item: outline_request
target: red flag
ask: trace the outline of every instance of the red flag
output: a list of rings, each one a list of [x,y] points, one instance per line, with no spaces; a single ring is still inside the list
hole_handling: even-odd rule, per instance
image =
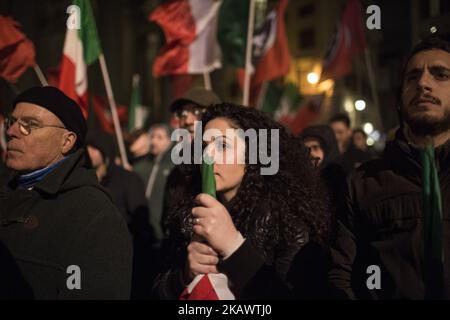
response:
[[[33,43],[19,30],[20,24],[10,17],[0,16],[0,77],[1,77],[11,82],[16,82],[19,77],[25,72],[27,68],[35,64],[35,51]]]
[[[114,126],[110,110],[106,102],[105,98],[98,96],[92,96],[92,106],[99,122],[102,128],[106,133],[113,134],[115,133]],[[123,125],[127,123],[127,113],[128,107],[121,105],[117,105],[117,111],[120,123]]]
[[[366,47],[366,43],[361,12],[362,9],[359,0],[349,0],[342,16],[341,21],[337,28],[323,62],[323,68],[321,78],[322,81],[330,78],[339,78],[351,72],[351,59],[353,55],[362,52]]]
[[[252,59],[256,66],[255,71],[252,75],[251,80],[251,101],[254,102],[258,96],[260,86],[265,82],[284,76],[289,72],[290,62],[290,57],[287,39],[285,29],[285,24],[284,17],[286,8],[288,4],[288,0],[280,0],[276,8],[270,12],[261,28],[254,33],[253,40]],[[245,70],[241,68],[237,70],[239,82],[242,88],[244,82]]]
[[[284,15],[289,0],[280,0],[276,9],[269,14],[267,20],[267,24],[270,23],[270,32],[267,37],[266,48],[263,48],[261,57],[258,62],[255,72],[252,77],[252,88],[260,85],[264,82],[269,81],[284,76],[289,72],[290,62],[290,57],[287,39],[285,29]],[[272,38],[273,44],[270,45]]]

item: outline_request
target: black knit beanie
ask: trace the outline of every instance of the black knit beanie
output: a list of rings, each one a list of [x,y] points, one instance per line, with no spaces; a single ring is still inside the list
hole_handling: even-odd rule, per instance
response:
[[[24,91],[18,95],[14,101],[13,105],[14,109],[16,105],[21,102],[25,102],[35,104],[48,110],[59,118],[67,130],[74,132],[77,135],[76,148],[84,147],[87,129],[87,124],[80,107],[75,101],[67,96],[60,90],[54,87],[48,86],[44,87],[33,87]]]

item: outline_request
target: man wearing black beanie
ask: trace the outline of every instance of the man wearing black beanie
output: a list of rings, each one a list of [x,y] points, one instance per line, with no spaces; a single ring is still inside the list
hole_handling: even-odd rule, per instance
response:
[[[132,254],[131,242],[125,221],[112,202],[109,195],[98,183],[95,173],[86,162],[85,141],[87,129],[86,122],[77,103],[55,87],[35,87],[22,92],[14,101],[12,114],[6,118],[7,150],[6,165],[13,172],[6,185],[0,186],[0,279],[0,298],[53,299],[128,299],[130,293]]]

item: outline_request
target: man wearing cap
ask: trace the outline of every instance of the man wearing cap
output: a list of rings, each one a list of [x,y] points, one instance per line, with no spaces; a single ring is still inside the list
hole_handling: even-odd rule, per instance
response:
[[[196,121],[200,121],[205,109],[211,105],[217,104],[221,102],[220,98],[212,91],[201,88],[194,88],[189,90],[181,97],[173,101],[170,107],[171,112],[175,114],[179,121],[180,127],[187,130],[191,133],[191,137],[193,138],[195,130],[194,125]]]
[[[13,112],[6,120],[7,146],[6,165],[13,173],[6,185],[0,186],[0,270],[0,298],[33,299],[128,299],[130,294],[132,255],[132,246],[126,223],[106,191],[98,183],[94,170],[90,169],[84,147],[87,127],[78,104],[55,87],[34,87],[23,92],[15,99]]]
[[[189,90],[181,97],[173,101],[170,106],[170,109],[178,119],[180,128],[188,130],[191,135],[191,139],[194,139],[195,129],[195,122],[200,120],[206,108],[212,105],[221,103],[221,99],[212,91],[201,88],[194,88]],[[186,176],[188,175],[187,168],[182,164],[174,167],[168,177],[164,194],[164,200],[162,217],[163,229],[166,229],[164,225],[164,220],[169,214],[174,205],[181,199],[184,192],[189,192],[189,187],[186,181]]]

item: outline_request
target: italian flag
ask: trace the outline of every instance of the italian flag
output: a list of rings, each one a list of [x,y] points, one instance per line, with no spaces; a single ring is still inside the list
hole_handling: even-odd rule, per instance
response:
[[[158,7],[149,15],[149,20],[157,23],[163,30],[166,40],[166,44],[161,50],[154,63],[153,70],[154,77],[169,75],[180,74],[199,74],[208,72],[221,67],[221,51],[217,39],[217,28],[218,12],[222,1],[210,0],[169,0]]]
[[[88,89],[87,66],[96,61],[102,52],[91,5],[89,0],[76,0],[72,3],[80,8],[80,17],[75,16],[69,17],[75,19],[79,18],[80,25],[80,29],[67,29],[63,51],[60,75],[58,87],[67,95],[79,103],[82,109],[84,116],[87,117],[88,112]]]

